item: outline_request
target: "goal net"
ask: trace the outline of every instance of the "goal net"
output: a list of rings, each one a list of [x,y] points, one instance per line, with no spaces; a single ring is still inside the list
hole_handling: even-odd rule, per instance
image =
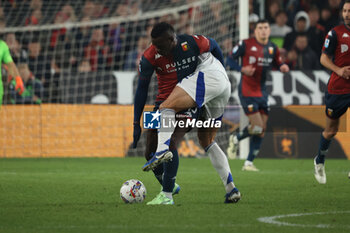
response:
[[[150,44],[150,31],[155,22],[165,21],[173,24],[178,34],[201,34],[214,38],[220,45],[226,57],[232,49],[232,43],[238,42],[238,35],[236,21],[238,17],[238,1],[226,0],[144,0],[140,1],[132,0],[113,1],[77,0],[72,1],[58,0],[33,0],[29,1],[4,1],[0,8],[1,39],[8,44],[12,56],[26,85],[25,95],[19,96],[15,89],[13,78],[9,77],[6,66],[2,67],[2,80],[4,88],[3,106],[0,112],[0,157],[75,156],[109,156],[142,155],[145,148],[143,135],[137,150],[129,150],[132,139],[133,97],[136,89],[138,62],[143,51]],[[187,135],[181,150],[183,155],[194,156],[201,152],[194,133]],[[157,91],[157,80],[153,77],[149,90],[147,105],[153,105]],[[228,136],[228,129],[233,125],[229,125],[221,129],[217,139],[220,144],[226,147]],[[231,98],[231,104],[236,102]]]

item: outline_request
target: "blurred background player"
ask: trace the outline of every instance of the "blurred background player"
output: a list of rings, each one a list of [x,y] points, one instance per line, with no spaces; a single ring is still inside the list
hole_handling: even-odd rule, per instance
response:
[[[314,160],[315,172],[315,179],[321,184],[326,184],[325,163],[325,157],[333,137],[337,134],[339,125],[339,119],[347,110],[350,106],[350,53],[349,49],[350,45],[350,0],[346,0],[342,9],[342,16],[345,23],[331,29],[327,35],[322,50],[323,52],[320,59],[321,64],[332,71],[325,95],[326,111],[325,109],[326,117],[326,126],[324,130],[321,134],[318,153]]]
[[[221,120],[226,105],[231,92],[230,89],[231,85],[229,81],[225,70],[223,66],[223,56],[221,50],[215,41],[200,35],[176,35],[172,26],[166,23],[160,23],[154,27],[151,34],[152,38],[152,47],[144,53],[149,53],[152,63],[158,55],[158,67],[163,73],[176,78],[176,74],[182,74],[183,80],[172,79],[175,85],[175,89],[167,79],[169,84],[165,83],[164,88],[172,87],[172,92],[159,107],[163,122],[169,122],[169,128],[161,127],[158,131],[158,144],[156,152],[150,160],[143,166],[143,170],[146,171],[159,167],[161,163],[166,164],[164,168],[164,175],[170,167],[165,162],[174,160],[178,161],[177,154],[173,155],[169,143],[174,130],[175,117],[175,113],[191,108],[196,107],[201,108],[203,120],[211,118],[217,120]],[[240,194],[238,190],[234,185],[227,157],[214,140],[218,128],[213,127],[211,128],[198,128],[198,138],[201,145],[205,150],[213,165],[222,180],[226,190],[225,203],[237,203],[240,199]],[[162,191],[152,201],[146,204],[173,204],[171,193],[165,189],[165,184]],[[178,59],[173,63],[173,58]],[[186,72],[193,71],[189,74]]]
[[[24,91],[24,86],[18,70],[13,60],[9,51],[9,48],[6,43],[2,40],[0,40],[0,68],[3,62],[6,66],[8,73],[11,77],[11,78],[15,80],[15,89],[21,96]],[[3,98],[4,88],[3,86],[1,72],[0,73],[0,106],[1,108]]]
[[[242,107],[249,120],[249,125],[244,128],[242,132],[239,132],[235,135],[231,135],[229,141],[229,146],[227,150],[227,154],[233,154],[234,157],[237,152],[239,141],[247,137],[251,137],[250,144],[249,153],[242,170],[253,171],[260,171],[254,166],[253,162],[254,158],[258,155],[266,126],[268,118],[269,107],[267,102],[268,98],[265,82],[266,82],[267,72],[271,69],[273,65],[278,67],[281,72],[288,72],[289,68],[288,65],[282,63],[279,50],[277,46],[269,40],[270,32],[270,26],[267,20],[261,20],[257,22],[254,33],[255,37],[241,41],[239,44],[234,47],[232,56],[235,61],[240,57],[242,57],[241,66],[236,62],[234,68],[242,73],[241,80],[239,86],[239,95]]]

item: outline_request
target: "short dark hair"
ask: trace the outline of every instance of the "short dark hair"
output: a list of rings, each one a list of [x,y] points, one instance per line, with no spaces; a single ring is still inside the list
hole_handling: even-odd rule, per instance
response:
[[[175,31],[173,27],[173,26],[168,23],[164,22],[160,22],[160,23],[155,24],[151,32],[151,36],[152,38],[156,38],[160,37],[163,33],[168,32],[174,33]]]
[[[268,20],[266,19],[259,19],[255,24],[255,29],[259,23],[260,24],[266,23],[270,24]]]
[[[278,12],[277,10],[276,17],[282,14],[283,14],[287,16],[287,12],[283,10],[279,10]]]
[[[342,6],[342,9],[346,3],[350,3],[350,0],[345,0]]]

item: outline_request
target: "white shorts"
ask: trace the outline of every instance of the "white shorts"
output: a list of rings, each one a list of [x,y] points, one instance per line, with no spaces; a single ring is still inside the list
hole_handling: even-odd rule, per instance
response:
[[[221,118],[223,114],[231,93],[231,85],[226,72],[224,68],[220,62],[214,57],[210,54],[211,55],[206,60],[199,64],[195,72],[185,78],[179,83],[177,85],[187,92],[197,104],[198,108],[205,107],[206,111],[204,118],[206,119],[211,118],[215,118],[216,119]]]

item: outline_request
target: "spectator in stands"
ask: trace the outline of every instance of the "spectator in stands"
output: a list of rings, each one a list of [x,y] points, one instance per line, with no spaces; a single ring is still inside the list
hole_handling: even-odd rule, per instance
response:
[[[12,89],[11,92],[12,102],[18,104],[41,104],[43,96],[43,86],[40,80],[36,79],[29,69],[28,65],[24,63],[22,63],[18,65],[18,70],[23,80],[24,85],[25,89],[21,96],[16,92]]]
[[[278,11],[280,12],[277,12],[275,20],[277,22],[271,25],[271,38],[270,36],[271,41],[275,43],[279,48],[283,47],[283,41],[285,36],[292,31],[292,28],[287,25],[288,17],[286,12],[282,10]]]
[[[81,73],[86,73],[91,72],[91,67],[90,63],[88,59],[83,59],[80,63],[78,67],[78,72]]]
[[[50,78],[50,58],[46,57],[42,54],[41,48],[41,44],[38,40],[34,38],[28,45],[28,53],[29,57],[28,64],[29,68],[33,73],[34,76],[43,82],[43,83]]]
[[[184,11],[179,12],[177,23],[177,31],[182,34],[185,33],[186,29],[186,27],[190,19],[189,14],[187,10],[182,10]]]
[[[127,16],[129,13],[128,14],[129,10],[128,5],[125,3],[119,3],[117,7],[114,14],[116,16]]]
[[[73,32],[71,33],[73,34],[74,48],[76,55],[78,58],[82,58],[84,55],[83,49],[89,44],[90,39],[92,30],[91,27],[87,26],[80,26],[82,27],[75,28]],[[84,17],[79,21],[83,23],[87,22],[89,22],[92,20],[88,17]]]
[[[55,15],[54,24],[61,24],[69,22],[75,22],[76,20],[76,16],[73,7],[69,4],[65,4],[59,12]],[[71,42],[67,36],[69,33],[68,29],[65,27],[61,27],[63,28],[55,29],[53,30],[51,36],[50,41],[50,45],[51,49],[54,49],[57,45],[59,42],[66,44]],[[62,47],[65,45],[61,46]]]
[[[136,1],[131,1],[129,7],[128,6],[129,10],[129,14],[134,15],[132,16],[139,15],[143,12],[142,11],[140,5],[140,1],[138,1],[134,0]]]
[[[326,34],[325,29],[323,26],[318,23],[318,22],[320,18],[320,13],[318,7],[314,5],[310,9],[308,13],[308,14],[310,21],[310,26],[307,32],[308,34],[308,38],[312,40],[312,43],[309,43],[310,46],[312,50],[316,53],[317,57],[320,57],[324,40],[325,34]]]
[[[330,8],[331,14],[331,15],[328,21],[331,27],[333,27],[339,24],[341,20],[341,9],[342,5],[341,4],[342,0],[328,0],[329,10]]]
[[[256,24],[259,20],[259,16],[253,13],[249,15],[249,37],[254,37],[255,35],[254,36],[254,32],[256,25]]]
[[[217,40],[220,41],[228,34],[229,34],[229,30],[227,24],[226,19],[223,18],[223,13],[225,9],[223,5],[223,2],[219,1],[211,1],[210,4],[210,9],[211,9],[210,13],[213,14],[214,17],[213,18],[214,22],[211,22],[215,25],[217,25],[217,27],[214,27],[214,33],[216,34],[208,34],[208,36],[211,36]]]
[[[184,34],[192,34],[190,35],[196,34],[194,32],[194,28],[192,24],[190,23],[188,23],[185,28]]]
[[[62,8],[57,14],[63,15],[62,16],[63,20],[64,18],[63,22],[76,22],[77,19],[76,16],[75,12],[73,8],[70,4],[65,4]]]
[[[26,26],[37,25],[39,24],[42,18],[42,14],[41,9],[36,9],[34,10],[33,10],[30,16],[25,20],[25,24]]]
[[[95,2],[94,3],[94,9],[93,18],[95,19],[102,18],[108,16],[109,10],[109,9],[105,4],[103,1],[97,1]]]
[[[331,10],[327,7],[321,9],[320,19],[319,21],[321,25],[325,28],[326,33],[332,28],[332,24],[330,20],[331,16]]]
[[[137,48],[129,52],[126,58],[126,60],[124,66],[124,70],[136,70],[137,68],[143,53],[145,49],[149,46],[150,42],[150,37],[145,34],[143,34],[138,40],[137,44]]]
[[[104,69],[109,68],[111,61],[109,54],[109,49],[107,45],[105,45],[103,30],[101,28],[97,28],[92,31],[90,42],[86,48],[85,46],[84,53],[84,57],[88,59],[90,62],[91,67],[92,71],[96,71],[99,69]]]
[[[275,23],[276,14],[281,10],[279,1],[277,0],[273,0],[268,3],[266,8],[267,10],[265,19],[266,18],[270,23],[271,24]]]
[[[310,47],[308,44],[308,38],[306,33],[299,33],[296,37],[294,48],[295,52],[296,50],[297,57],[294,68],[296,70],[315,70],[320,69],[320,66],[319,59],[316,54]]]
[[[65,41],[65,40],[67,29],[64,27],[61,28],[52,30],[51,36],[50,39],[50,45],[51,49],[54,49],[58,43],[58,42],[62,42]],[[58,12],[55,17],[54,22],[54,24],[61,24],[65,22],[66,21],[66,17],[62,12]]]
[[[341,4],[340,6],[341,0],[328,0],[324,7],[321,10],[321,15],[320,24],[325,27],[325,30],[327,34],[330,30],[330,29],[339,24],[340,20],[340,10]]]
[[[15,64],[26,63],[28,62],[28,54],[26,50],[22,48],[22,46],[18,41],[14,33],[8,33],[5,37],[5,41],[8,46],[10,50],[11,55]]]
[[[0,6],[0,18],[5,18],[4,9],[4,8]]]
[[[295,70],[296,65],[297,61],[298,55],[295,49],[290,49],[292,50],[286,51],[284,48],[284,52],[285,50],[287,54],[285,58],[285,63],[289,66],[291,70]]]
[[[308,29],[310,24],[308,14],[306,13],[307,12],[301,11],[297,13],[294,20],[294,26],[293,31],[287,34],[284,38],[283,48],[284,48],[288,51],[293,47],[296,37],[298,33],[306,33]]]
[[[31,0],[30,3],[30,8],[32,11],[40,9],[39,10],[43,9],[42,8],[43,3],[42,0]]]
[[[81,18],[87,17],[91,19],[94,17],[95,9],[95,5],[93,1],[89,0],[87,0],[84,5],[82,9],[82,13]]]
[[[6,22],[5,18],[1,17],[0,18],[0,29],[4,29],[6,26]]]

